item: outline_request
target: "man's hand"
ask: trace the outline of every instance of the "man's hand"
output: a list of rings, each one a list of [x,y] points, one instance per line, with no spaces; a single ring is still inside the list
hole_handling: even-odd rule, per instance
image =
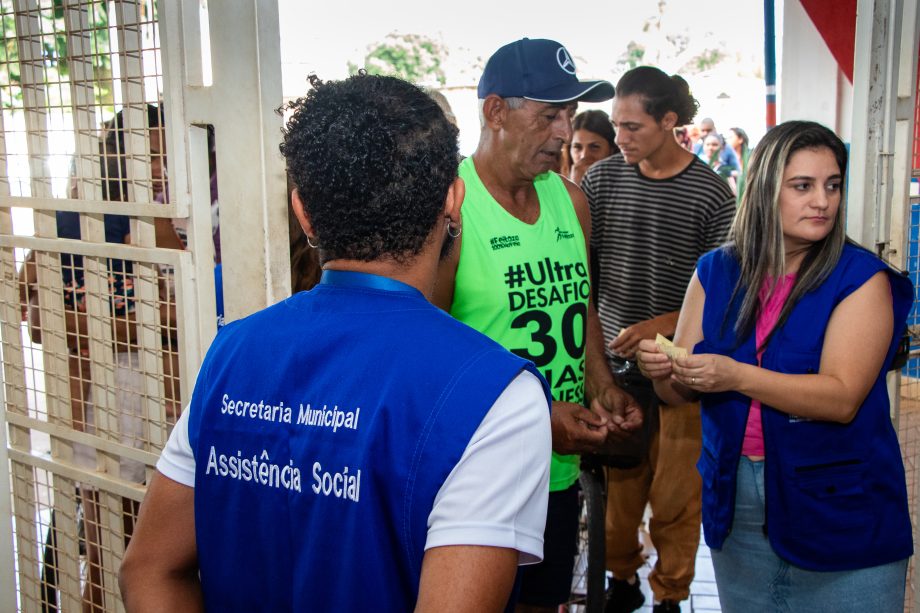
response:
[[[673,336],[677,325],[678,311],[673,311],[635,324],[622,329],[618,336],[608,343],[608,347],[613,353],[626,359],[634,359],[640,341],[644,339],[654,339],[659,333],[667,337]]]
[[[643,420],[641,407],[632,396],[618,387],[612,385],[605,388],[593,400],[591,404],[591,411],[607,420],[608,437],[609,441],[619,441],[624,439],[641,427]]]
[[[609,417],[592,412],[577,404],[572,403],[555,401],[552,405],[551,419],[552,435],[552,448],[554,452],[562,454],[570,454],[592,452],[598,452],[606,440],[608,433]]]

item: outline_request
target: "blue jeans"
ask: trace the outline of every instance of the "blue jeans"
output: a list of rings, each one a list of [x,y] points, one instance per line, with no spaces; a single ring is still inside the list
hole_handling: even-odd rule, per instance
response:
[[[732,529],[721,550],[712,549],[712,558],[721,606],[723,613],[743,613],[856,612],[893,613],[903,612],[907,559],[879,566],[850,571],[826,572],[804,570],[782,560],[774,552],[764,532],[764,462],[753,462],[742,456],[737,473],[737,488]]]

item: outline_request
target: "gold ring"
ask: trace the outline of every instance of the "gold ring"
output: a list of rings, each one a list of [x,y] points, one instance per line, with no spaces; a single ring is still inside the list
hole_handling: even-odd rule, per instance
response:
[[[691,381],[690,379],[691,385],[695,385],[696,383],[696,377],[691,377]]]

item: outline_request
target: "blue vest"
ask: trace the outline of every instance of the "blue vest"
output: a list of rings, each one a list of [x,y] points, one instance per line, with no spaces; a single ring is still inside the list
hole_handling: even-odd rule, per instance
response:
[[[891,422],[885,376],[902,333],[913,296],[912,284],[865,249],[847,244],[834,271],[820,287],[802,297],[783,326],[777,329],[763,356],[762,367],[778,372],[796,374],[818,373],[826,328],[834,307],[880,270],[889,272],[894,308],[894,331],[884,365],[854,420],[846,424],[807,420],[762,406],[762,421],[765,449],[766,533],[775,552],[783,559],[805,569],[831,571],[865,568],[903,559],[912,554],[912,540],[904,472],[897,437]],[[705,539],[709,547],[720,548],[732,527],[736,475],[751,398],[736,392],[705,394],[701,399],[703,448],[698,467],[703,479],[703,519]],[[727,247],[701,257],[697,271],[706,296],[703,317],[703,339],[693,352],[727,355],[742,363],[757,364],[754,333],[738,343],[733,328],[739,312],[741,295],[729,306],[730,295],[740,273],[738,263]],[[730,313],[723,327],[725,309]]]
[[[214,611],[410,611],[416,603],[428,519],[436,495],[491,406],[512,379],[524,368],[538,374],[532,365],[432,306],[418,291],[395,280],[361,273],[326,271],[321,285],[221,329],[204,360],[190,407],[189,438],[196,459],[195,516],[200,573],[207,609]]]

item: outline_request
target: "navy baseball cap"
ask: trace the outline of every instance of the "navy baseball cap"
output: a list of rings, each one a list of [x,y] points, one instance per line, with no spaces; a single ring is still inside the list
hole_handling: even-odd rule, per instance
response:
[[[576,75],[575,65],[568,51],[558,42],[546,39],[532,39],[524,38],[502,47],[493,54],[488,61],[478,85],[478,98],[483,99],[492,93],[502,97],[521,97],[539,102],[562,103],[574,101],[601,102],[611,99],[615,92],[614,87],[609,81],[579,81]]]

